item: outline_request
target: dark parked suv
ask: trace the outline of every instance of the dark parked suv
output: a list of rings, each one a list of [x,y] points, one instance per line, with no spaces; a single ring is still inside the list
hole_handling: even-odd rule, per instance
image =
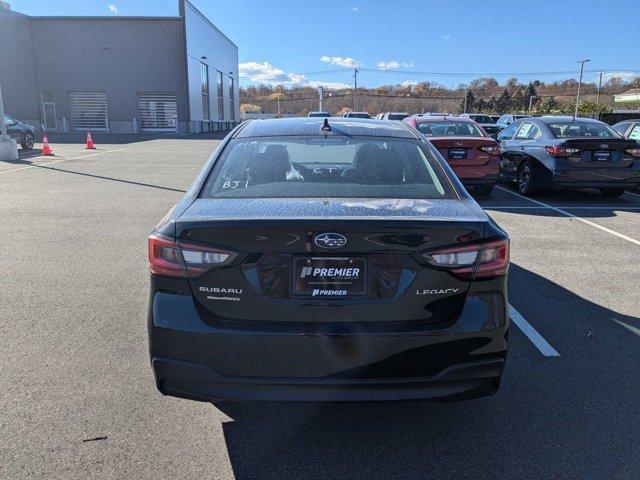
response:
[[[435,398],[461,399],[493,394],[499,386],[507,350],[508,304],[506,287],[510,240],[469,195],[431,144],[413,129],[400,122],[346,118],[289,119],[246,121],[230,133],[202,170],[188,192],[148,237],[151,285],[148,321],[151,362],[158,390],[164,394],[206,401],[221,399],[268,400],[393,400]]]
[[[29,150],[33,148],[35,139],[35,129],[30,125],[20,122],[5,114],[4,118],[7,130],[7,134],[21,145],[24,150]]]
[[[549,116],[516,120],[498,135],[502,148],[500,171],[502,177],[516,182],[520,192],[525,195],[530,195],[542,188],[598,188],[605,197],[616,197],[622,194],[626,188],[632,188],[640,184],[640,145],[634,141],[626,139],[603,122],[585,118]]]

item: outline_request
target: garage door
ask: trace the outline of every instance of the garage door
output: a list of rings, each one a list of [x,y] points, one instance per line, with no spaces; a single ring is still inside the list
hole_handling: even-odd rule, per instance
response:
[[[70,109],[71,113],[72,127],[75,130],[108,131],[109,127],[109,123],[107,105],[107,97],[106,92],[69,92]]]
[[[177,126],[177,114],[176,93],[162,93],[140,92],[138,96],[140,127],[142,131],[175,131]]]

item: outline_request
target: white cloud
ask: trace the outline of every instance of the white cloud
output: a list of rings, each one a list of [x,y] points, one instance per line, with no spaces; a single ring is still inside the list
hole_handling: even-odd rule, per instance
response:
[[[352,9],[352,11],[357,12],[360,10],[357,6],[353,6]]]
[[[320,58],[321,62],[333,65],[352,68],[363,66],[362,63],[350,57],[330,56],[325,55]]]
[[[390,70],[397,69],[400,65],[399,61],[393,60],[392,60],[387,62],[383,61],[378,61],[377,64],[378,69],[383,70]]]
[[[452,36],[448,33],[444,33],[446,34],[441,35],[442,40],[446,40],[445,41],[450,39],[451,37]]]
[[[322,86],[328,90],[339,90],[343,89],[352,88],[352,85],[347,84],[339,82],[334,82],[314,81],[310,81],[305,83],[305,85],[318,88],[316,87]]]
[[[245,78],[256,83],[262,83],[274,85],[279,84],[287,85],[300,84],[304,82],[305,76],[301,74],[293,73],[287,73],[283,70],[274,66],[268,62],[247,62],[239,64],[239,74],[240,78]]]
[[[401,66],[406,68],[410,68],[414,67],[414,61],[408,62],[400,62],[396,60],[391,60],[387,62],[383,61],[378,61],[377,64],[378,69],[383,70],[395,70]]]
[[[107,7],[109,11],[113,14],[118,15],[118,9],[116,5],[114,4],[108,4]]]
[[[306,86],[317,87],[321,85],[328,90],[333,90],[349,88],[350,85],[339,82],[313,81],[309,81],[305,75],[297,73],[288,73],[281,69],[274,66],[268,62],[246,62],[239,64],[239,77],[247,80],[252,83],[259,83],[271,85],[298,86]]]
[[[636,72],[622,71],[612,71],[610,72],[603,72],[602,77],[603,84],[610,80],[614,78],[620,78],[623,82],[628,83],[634,80],[635,78],[640,77],[640,73]],[[599,80],[599,74],[596,74],[594,81],[597,83]]]

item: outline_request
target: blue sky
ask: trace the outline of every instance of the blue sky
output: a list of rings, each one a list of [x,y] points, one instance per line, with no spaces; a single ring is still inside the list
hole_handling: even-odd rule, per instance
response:
[[[239,46],[242,83],[302,83],[314,85],[320,82],[338,86],[352,83],[352,71],[341,71],[319,74],[315,72],[362,66],[358,82],[367,86],[424,81],[437,82],[449,87],[468,82],[482,74],[577,71],[576,59],[591,58],[585,79],[593,82],[597,77],[596,70],[606,70],[605,78],[618,74],[626,79],[640,73],[640,29],[624,20],[630,14],[637,15],[638,0],[553,0],[535,0],[526,2],[458,0],[323,0],[319,1],[287,0],[193,0],[194,4]],[[14,10],[32,15],[177,15],[177,0],[9,0]],[[514,76],[523,81],[538,79],[549,81],[577,76],[570,73],[541,73],[536,75],[501,75],[496,77],[501,83]]]

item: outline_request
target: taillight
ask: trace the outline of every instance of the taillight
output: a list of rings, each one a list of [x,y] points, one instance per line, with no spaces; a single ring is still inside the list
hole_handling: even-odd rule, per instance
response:
[[[423,257],[431,264],[438,267],[447,269],[458,276],[466,279],[479,278],[490,278],[505,275],[508,269],[509,261],[509,239],[500,239],[477,244],[460,247],[455,247],[424,253]]]
[[[573,148],[557,146],[548,146],[544,148],[549,154],[555,157],[568,157],[575,154],[580,152],[580,148]]]
[[[172,238],[157,234],[151,234],[148,239],[148,248],[150,267],[150,273],[157,275],[180,277],[188,276],[197,277],[211,268],[225,266],[233,261],[238,254],[214,248],[195,244],[177,242]]]
[[[182,243],[178,242],[178,248],[188,276],[192,277],[196,277],[204,273],[211,268],[225,266],[232,262],[238,254],[235,253],[201,245]]]
[[[625,151],[630,154],[634,157],[636,158],[640,158],[640,148],[630,148]]]
[[[502,153],[502,150],[500,145],[485,145],[478,148],[486,153],[492,155],[496,155]]]

